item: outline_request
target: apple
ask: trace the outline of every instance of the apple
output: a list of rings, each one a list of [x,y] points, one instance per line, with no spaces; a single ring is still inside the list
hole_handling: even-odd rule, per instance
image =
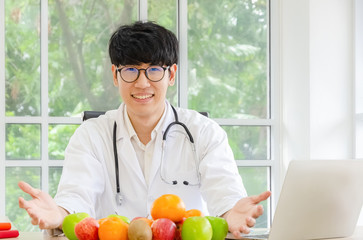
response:
[[[186,219],[185,220],[182,227],[182,239],[185,240],[211,240],[213,232],[212,227],[210,223],[207,218],[199,216],[194,216],[196,217],[190,217]]]
[[[76,237],[80,240],[99,240],[98,233],[99,224],[97,220],[91,217],[87,217],[83,219],[80,222],[75,225],[75,229],[74,230]]]
[[[224,240],[228,232],[228,224],[226,220],[224,218],[211,216],[206,216],[212,227],[213,234],[212,235],[212,239],[210,240]]]
[[[108,218],[113,217],[117,217],[122,219],[125,223],[130,224],[130,222],[129,218],[128,218],[125,216],[123,216],[115,214],[111,214],[107,216]]]
[[[184,217],[181,221],[177,222],[176,225],[177,227],[175,240],[182,240],[181,232],[182,230],[182,226],[186,218]]]
[[[90,216],[89,214],[82,212],[78,212],[80,213],[75,213],[67,215],[64,219],[62,225],[62,229],[66,237],[70,240],[78,240],[78,239],[75,234],[75,225],[85,218]]]
[[[151,226],[153,236],[153,240],[174,240],[174,239],[176,235],[176,224],[171,220],[167,218],[160,218],[158,219],[153,221],[152,225]]]

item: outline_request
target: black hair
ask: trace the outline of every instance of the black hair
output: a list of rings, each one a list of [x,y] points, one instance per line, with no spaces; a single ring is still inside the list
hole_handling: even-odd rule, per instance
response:
[[[138,65],[142,63],[149,63],[152,65],[163,65],[170,66],[178,63],[178,41],[174,33],[159,25],[153,22],[144,22],[138,21],[132,24],[120,26],[112,35],[109,41],[109,54],[111,61],[111,63],[117,66],[122,65]]]

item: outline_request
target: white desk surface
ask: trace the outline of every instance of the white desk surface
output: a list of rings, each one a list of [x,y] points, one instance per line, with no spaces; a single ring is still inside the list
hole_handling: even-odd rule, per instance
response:
[[[65,237],[51,237],[46,234],[47,233],[39,232],[20,232],[20,234],[18,238],[2,238],[5,240],[16,240],[14,239],[23,240],[42,240],[40,239],[47,240],[67,240],[67,238]],[[330,240],[362,240],[363,238],[363,226],[357,226],[357,227],[354,233],[351,237],[343,238],[336,238]],[[1,217],[0,215],[0,222],[8,221],[6,217]],[[326,239],[324,240],[328,240],[330,239]]]

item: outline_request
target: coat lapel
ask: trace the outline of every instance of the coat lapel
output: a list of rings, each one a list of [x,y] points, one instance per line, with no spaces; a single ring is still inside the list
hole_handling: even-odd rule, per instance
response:
[[[164,131],[171,122],[174,121],[174,116],[171,109],[170,105],[167,101],[166,104],[166,114],[163,125],[157,133],[157,135],[151,166],[149,178],[149,188],[153,183],[154,180],[161,177],[160,176],[159,170],[161,161],[162,149],[162,140]]]
[[[131,142],[129,134],[123,117],[124,115],[124,104],[121,105],[118,110],[116,122],[117,124],[117,136],[116,138],[118,155],[119,165],[119,174],[127,170],[131,176],[135,177],[134,181],[138,180],[141,183],[146,186],[146,182],[142,171],[135,151]]]

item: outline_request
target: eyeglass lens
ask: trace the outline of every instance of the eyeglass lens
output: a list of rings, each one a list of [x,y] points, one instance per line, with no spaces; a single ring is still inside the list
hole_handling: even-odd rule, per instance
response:
[[[165,68],[158,66],[151,66],[146,69],[140,69],[133,67],[125,67],[120,70],[121,76],[124,81],[131,82],[135,81],[139,76],[140,72],[140,70],[145,70],[146,77],[150,80],[153,81],[157,81],[161,80],[164,76]]]

